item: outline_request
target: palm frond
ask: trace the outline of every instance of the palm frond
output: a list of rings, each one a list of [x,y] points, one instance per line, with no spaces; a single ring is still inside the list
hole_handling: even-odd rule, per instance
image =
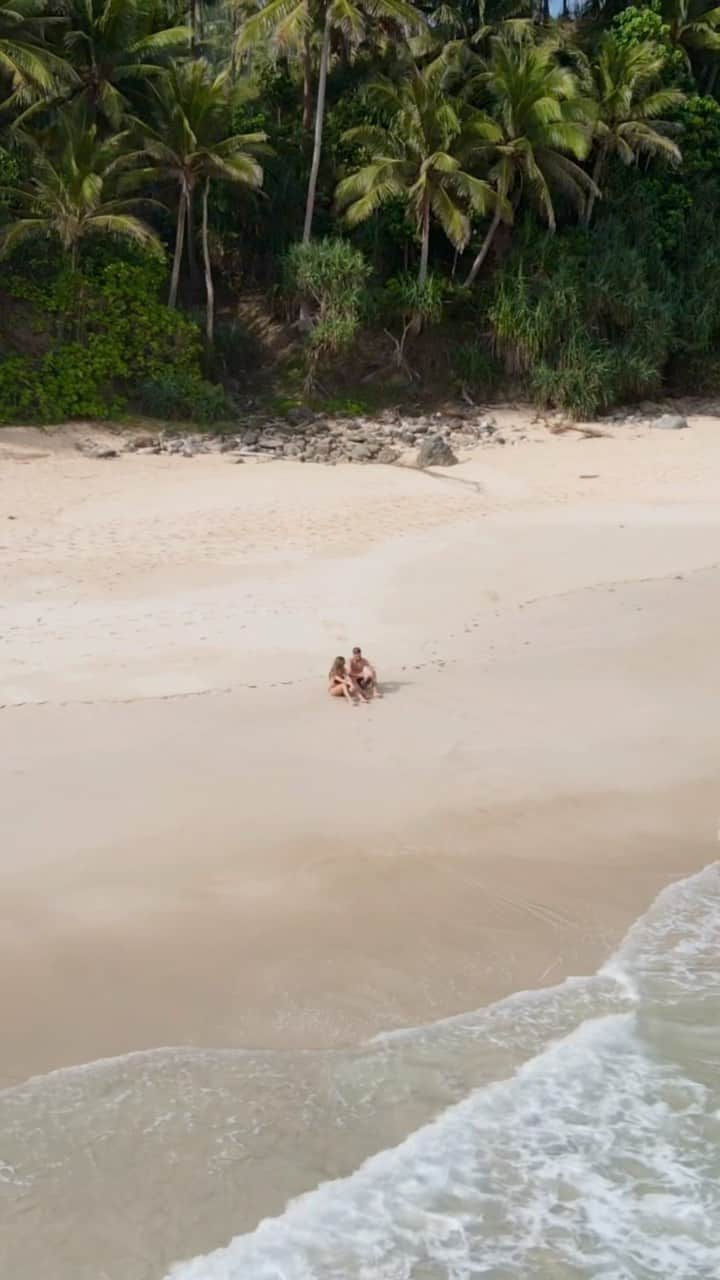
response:
[[[366,197],[376,188],[393,188],[398,195],[402,190],[401,176],[395,171],[400,167],[399,162],[382,158],[360,168],[340,182],[336,188],[335,197],[336,206],[341,211],[357,201]]]
[[[179,50],[184,46],[189,47],[192,37],[192,29],[187,26],[178,26],[143,36],[130,46],[130,53],[144,56],[156,54],[164,54],[170,51]]]
[[[311,18],[308,0],[268,0],[257,13],[244,21],[239,29],[236,44],[239,53],[256,46],[279,30],[283,30],[283,44],[299,42],[311,25]]]
[[[255,160],[247,154],[237,154],[224,160],[216,152],[208,156],[204,171],[208,174],[257,189],[262,186],[264,174],[262,166]]]
[[[131,215],[126,214],[98,213],[89,218],[85,226],[85,234],[92,235],[102,234],[121,239],[129,240],[142,246],[153,250],[161,255],[163,251],[162,243],[152,229],[139,219]]]
[[[444,186],[436,186],[432,193],[431,200],[432,210],[443,229],[448,239],[456,250],[462,252],[469,242],[471,229],[470,219],[460,206],[454,201]]]
[[[20,245],[34,239],[49,237],[52,233],[52,227],[50,221],[45,218],[27,218],[17,220],[10,225],[0,229],[0,259],[5,259]]]
[[[363,196],[347,206],[344,216],[346,224],[350,227],[356,226],[370,218],[386,200],[398,197],[401,193],[401,188],[390,179],[386,182],[377,184]]]

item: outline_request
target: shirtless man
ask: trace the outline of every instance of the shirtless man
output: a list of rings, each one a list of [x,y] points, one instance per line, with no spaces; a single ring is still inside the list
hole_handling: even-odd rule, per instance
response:
[[[376,670],[372,664],[362,653],[360,647],[354,647],[349,664],[349,670],[350,676],[363,696],[367,699],[375,697],[383,697],[378,687],[378,680]]]

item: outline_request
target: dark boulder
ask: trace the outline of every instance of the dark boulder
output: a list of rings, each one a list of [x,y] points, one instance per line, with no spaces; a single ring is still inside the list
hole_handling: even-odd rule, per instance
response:
[[[434,467],[449,467],[457,464],[458,460],[447,441],[443,436],[435,434],[427,437],[421,444],[417,456],[416,465],[422,469]]]

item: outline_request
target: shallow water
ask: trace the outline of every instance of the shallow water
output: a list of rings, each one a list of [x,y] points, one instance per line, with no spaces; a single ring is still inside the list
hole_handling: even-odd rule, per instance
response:
[[[372,1280],[648,1279],[716,1280],[720,1265],[720,863],[664,891],[599,974],[538,992],[523,993],[470,1015],[379,1038],[355,1053],[253,1053],[162,1050],[55,1073],[0,1094],[0,1197],[6,1229],[0,1244],[0,1273],[38,1280]]]

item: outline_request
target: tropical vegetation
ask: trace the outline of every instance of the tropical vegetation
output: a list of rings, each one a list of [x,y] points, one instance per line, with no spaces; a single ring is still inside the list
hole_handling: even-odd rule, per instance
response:
[[[511,391],[585,416],[666,390],[720,390],[720,14],[704,0],[584,0],[255,0],[0,0],[0,421],[40,420],[133,410],[204,420],[232,417],[261,386],[317,397],[338,386],[372,385],[374,370],[395,396],[456,389],[471,398]],[[265,349],[249,314],[291,335],[281,355]]]

